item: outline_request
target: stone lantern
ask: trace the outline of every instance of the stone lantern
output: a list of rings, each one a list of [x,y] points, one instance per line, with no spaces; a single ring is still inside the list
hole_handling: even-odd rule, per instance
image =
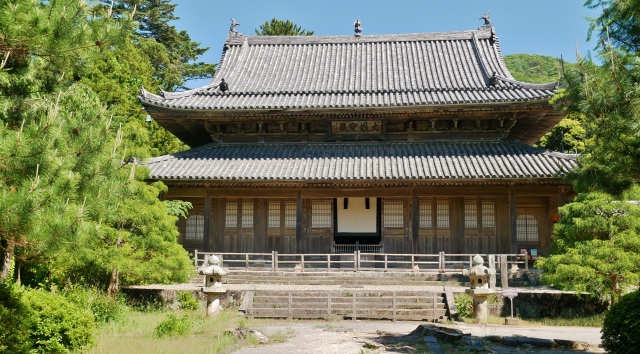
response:
[[[489,295],[493,294],[494,290],[489,288],[488,280],[490,276],[496,273],[495,269],[487,267],[483,265],[484,261],[480,255],[475,255],[472,259],[472,267],[468,269],[463,269],[463,275],[469,276],[470,280],[470,288],[465,291],[468,294],[472,295],[473,301],[475,319],[479,323],[487,323],[488,313],[487,299]]]
[[[199,274],[204,275],[204,283],[201,291],[207,296],[207,315],[212,316],[219,312],[222,308],[220,303],[221,295],[227,291],[222,288],[222,277],[228,274],[228,269],[221,267],[219,258],[215,255],[205,256],[204,264],[198,269]]]

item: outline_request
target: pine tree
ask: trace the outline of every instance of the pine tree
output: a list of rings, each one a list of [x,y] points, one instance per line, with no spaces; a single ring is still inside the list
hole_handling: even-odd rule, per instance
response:
[[[289,20],[285,20],[285,21],[274,18],[269,21],[266,21],[264,24],[260,25],[259,29],[255,29],[255,33],[258,35],[287,36],[310,36],[314,34],[314,31],[305,30],[300,26],[294,23]]]

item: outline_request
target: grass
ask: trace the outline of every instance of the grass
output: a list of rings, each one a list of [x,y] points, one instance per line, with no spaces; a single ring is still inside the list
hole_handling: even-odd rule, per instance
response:
[[[605,315],[606,314],[597,314],[599,315],[584,316],[566,317],[550,318],[522,319],[517,317],[519,326],[564,326],[587,327],[602,327]],[[492,316],[490,315],[487,320],[487,324],[505,324],[505,317]],[[463,321],[468,324],[476,323],[473,318],[463,318]]]
[[[189,353],[218,353],[235,344],[237,339],[232,335],[226,332],[237,327],[241,319],[235,311],[230,310],[224,311],[213,317],[206,317],[203,311],[187,311],[189,319],[193,322],[186,335],[159,338],[155,333],[156,326],[167,317],[167,311],[140,312],[129,309],[122,320],[108,323],[101,327],[96,337],[96,342],[93,348],[82,353]],[[184,312],[177,311],[180,316]]]

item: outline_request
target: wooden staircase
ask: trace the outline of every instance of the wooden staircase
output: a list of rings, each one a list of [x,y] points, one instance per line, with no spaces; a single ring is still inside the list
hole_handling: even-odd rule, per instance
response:
[[[246,291],[241,311],[250,317],[270,318],[307,319],[371,319],[431,321],[440,321],[446,314],[443,293],[424,291],[405,291],[401,290],[387,291],[373,291],[346,287],[339,290],[329,290],[307,291],[290,290]]]

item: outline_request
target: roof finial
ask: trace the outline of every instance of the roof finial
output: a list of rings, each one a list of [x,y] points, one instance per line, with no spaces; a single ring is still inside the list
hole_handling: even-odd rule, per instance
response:
[[[235,27],[241,25],[233,18],[229,18],[231,19],[231,23],[229,33],[231,35],[237,35],[239,34],[236,29]]]
[[[228,84],[227,84],[223,78],[222,78],[220,83],[219,83],[218,87],[221,92],[225,92],[229,90]]]
[[[360,37],[362,32],[362,25],[359,19],[358,17],[354,23],[354,29],[355,35],[356,37]]]
[[[478,29],[490,29],[492,28],[490,16],[489,15],[490,11],[488,11],[484,13],[480,19],[484,20],[484,24]]]

